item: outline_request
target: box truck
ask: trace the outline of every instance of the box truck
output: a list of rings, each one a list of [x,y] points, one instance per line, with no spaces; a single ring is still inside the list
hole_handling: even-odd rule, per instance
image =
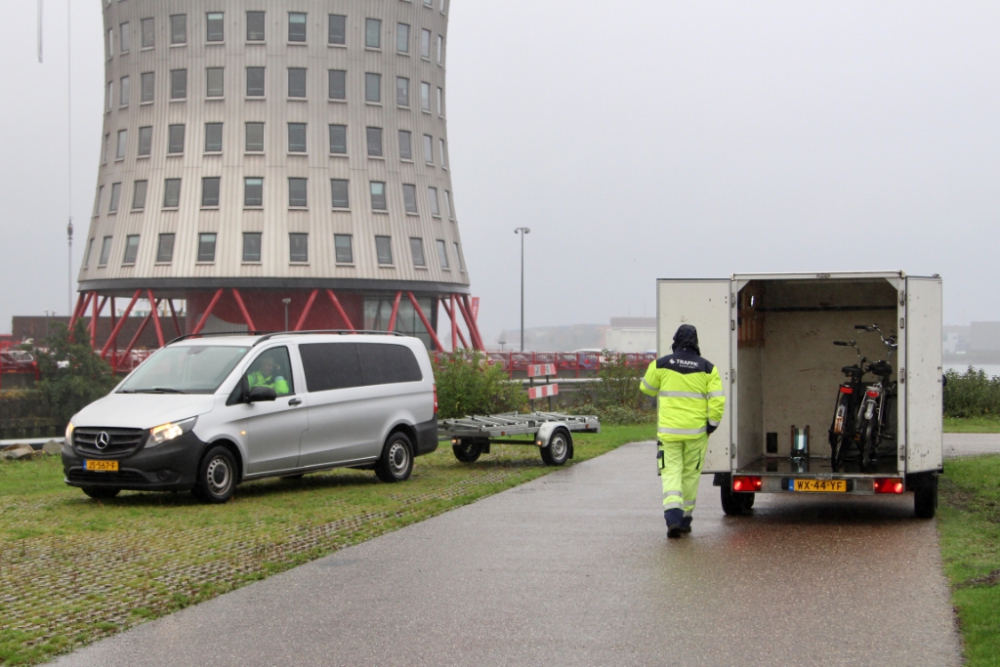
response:
[[[756,493],[866,495],[913,493],[916,516],[932,518],[937,505],[937,477],[942,471],[942,282],[940,276],[918,277],[899,272],[736,274],[727,279],[661,279],[657,284],[658,355],[668,355],[675,330],[685,322],[697,327],[702,355],[718,367],[727,399],[724,419],[710,439],[702,473],[714,475],[727,514],[743,514],[752,507]],[[891,354],[892,374],[885,388],[883,434],[874,461],[862,461],[860,433],[848,433],[843,444],[844,460],[835,466],[831,459],[838,405],[848,366],[859,366],[859,354],[846,344],[854,341],[865,359],[863,371]],[[867,372],[857,388],[872,397],[878,373]]]

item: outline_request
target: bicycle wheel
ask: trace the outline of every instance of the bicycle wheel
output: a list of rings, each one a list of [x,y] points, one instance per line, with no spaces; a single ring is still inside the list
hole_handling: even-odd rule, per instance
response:
[[[861,428],[861,447],[862,455],[861,464],[863,469],[868,469],[874,467],[876,462],[876,456],[877,440],[875,428],[876,420],[874,419],[864,421]]]

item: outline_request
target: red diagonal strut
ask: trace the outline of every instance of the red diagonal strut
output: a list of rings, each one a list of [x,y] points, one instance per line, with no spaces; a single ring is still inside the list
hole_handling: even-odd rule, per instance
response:
[[[223,289],[219,288],[216,292],[192,333],[193,334],[199,333],[202,329],[207,321],[207,319],[214,309],[223,294]]]
[[[172,299],[168,299],[168,303],[170,308],[172,318],[178,338],[183,335],[180,327],[179,322],[175,308]]]
[[[407,292],[407,295],[414,308],[416,313],[425,327],[437,351],[444,352],[444,349],[437,337],[435,332],[422,310],[418,302],[412,292]]]
[[[462,345],[467,349],[470,349],[470,346],[466,340],[465,337],[460,329],[457,325],[457,320],[453,319],[457,316],[457,310],[453,308],[449,308],[447,301],[441,301],[442,306],[449,318],[452,318],[453,324],[453,330],[454,334],[457,334],[457,339],[461,341]],[[455,346],[454,343],[455,339],[453,336],[453,351],[455,351]]]
[[[335,293],[331,289],[327,289],[326,291],[334,306],[338,313],[341,317],[350,331],[354,331],[356,330],[341,304]]]
[[[152,309],[148,315],[144,318],[136,332],[118,361],[126,359],[146,327],[152,316]],[[117,363],[113,370],[117,371]]]
[[[158,313],[158,307],[159,303],[156,299],[152,290],[147,290],[147,294],[151,307],[154,324],[157,336],[158,343],[161,348],[165,346],[165,343],[161,324]]]
[[[402,295],[402,290],[396,295],[390,319],[388,326],[386,330],[390,332],[394,331],[400,303]]]
[[[105,358],[110,348],[114,345],[119,334],[141,294],[141,290],[136,290],[129,304],[121,317],[116,324],[108,340],[102,349],[100,354],[101,358]]]
[[[459,308],[465,320],[469,330],[473,345],[478,350],[484,350],[484,347],[476,329],[474,322],[469,313],[466,306],[463,301],[461,295],[457,295],[456,304]]]
[[[314,289],[311,293],[304,309],[293,331],[301,331],[316,299],[318,293],[318,289]]]
[[[251,332],[256,331],[256,328],[252,319],[245,305],[241,295],[237,288],[233,288],[232,291],[234,298]]]

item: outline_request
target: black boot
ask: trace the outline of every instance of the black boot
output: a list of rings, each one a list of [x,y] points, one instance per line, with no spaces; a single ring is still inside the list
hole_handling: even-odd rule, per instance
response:
[[[683,518],[683,512],[679,509],[664,510],[664,516],[667,527],[667,537],[672,539],[680,537],[683,531],[682,526]]]

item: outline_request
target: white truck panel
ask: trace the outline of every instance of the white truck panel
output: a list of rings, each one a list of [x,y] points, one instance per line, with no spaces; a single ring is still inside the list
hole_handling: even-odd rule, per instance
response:
[[[906,472],[911,473],[938,470],[942,465],[942,403],[943,399],[941,330],[942,326],[942,283],[940,278],[906,277],[906,310],[904,332],[906,344],[905,357],[905,370],[900,373],[905,379],[905,386],[906,408]]]
[[[657,354],[663,356],[670,353],[674,333],[681,324],[691,324],[697,328],[702,356],[715,364],[722,380],[727,401],[725,413],[719,427],[710,437],[702,473],[730,471],[730,448],[732,411],[730,371],[730,337],[731,321],[729,300],[731,281],[727,279],[689,280],[660,279],[658,283],[657,307],[658,311]]]

